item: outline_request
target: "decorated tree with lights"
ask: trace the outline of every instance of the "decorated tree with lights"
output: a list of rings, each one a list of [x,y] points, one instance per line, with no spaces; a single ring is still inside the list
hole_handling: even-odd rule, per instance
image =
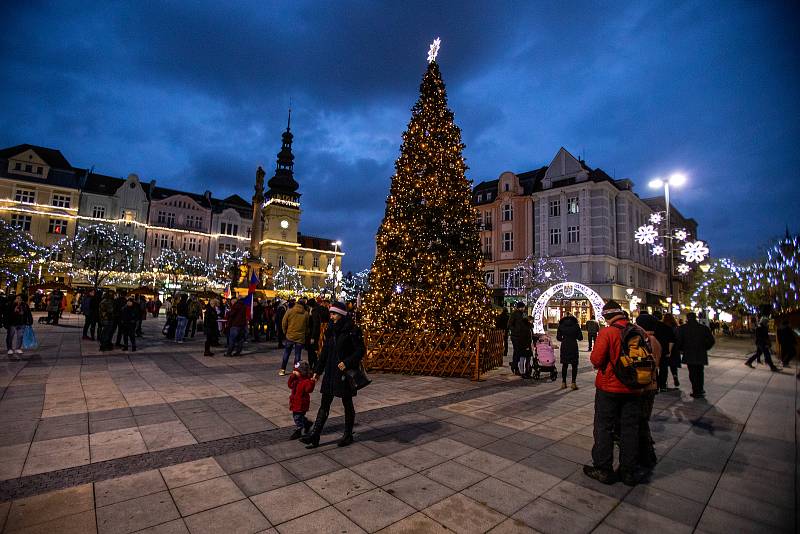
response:
[[[529,255],[512,270],[504,282],[507,294],[523,298],[530,303],[534,302],[545,290],[554,285],[568,280],[568,272],[560,259],[548,257],[537,257],[533,255]]]
[[[727,258],[722,258],[711,261],[707,271],[698,270],[694,276],[694,289],[692,293],[692,304],[703,309],[711,308],[739,314],[747,314],[756,312],[757,294],[761,285],[750,276],[755,267],[747,265],[741,265]]]
[[[41,259],[45,253],[46,249],[36,244],[30,234],[0,219],[0,280],[4,281],[6,285],[15,282],[22,277],[31,275],[34,263]]]
[[[132,282],[134,275],[142,269],[144,261],[144,243],[132,236],[121,232],[116,226],[104,224],[96,224],[88,226],[79,226],[74,236],[62,239],[51,250],[49,265],[51,271],[60,272],[65,268],[72,278],[85,278],[95,289],[104,285],[125,282]]]
[[[358,295],[362,295],[368,291],[369,283],[368,284],[369,270],[367,269],[355,273],[349,272],[344,275],[342,279],[342,297],[348,300],[353,300],[357,299]]]
[[[436,58],[439,44],[438,38],[431,47],[428,67],[420,87],[420,97],[412,109],[411,119],[405,132],[386,204],[385,216],[377,234],[377,252],[369,277],[369,290],[364,299],[363,324],[369,331],[404,330],[451,333],[479,331],[490,326],[491,306],[488,290],[483,280],[482,261],[478,231],[475,222],[477,214],[472,204],[471,186],[465,175],[466,168],[460,129],[455,125],[453,112],[448,108],[445,88]]]
[[[242,267],[251,258],[249,250],[238,249],[230,250],[217,254],[214,265],[210,273],[211,281],[218,286],[226,286],[235,287],[239,282],[242,276]]]
[[[800,306],[800,236],[790,236],[787,229],[786,236],[767,250],[767,258],[759,272],[757,279],[767,290],[767,298],[764,303],[770,304],[777,313],[782,314],[797,311]]]
[[[151,260],[151,267],[166,276],[169,283],[175,286],[179,281],[184,289],[192,289],[207,286],[211,267],[201,259],[195,256],[188,254],[181,250],[163,249],[160,254]]]
[[[284,263],[273,276],[273,281],[275,290],[283,293],[287,296],[292,296],[304,293],[306,290],[302,281],[302,277],[299,273],[297,269]]]

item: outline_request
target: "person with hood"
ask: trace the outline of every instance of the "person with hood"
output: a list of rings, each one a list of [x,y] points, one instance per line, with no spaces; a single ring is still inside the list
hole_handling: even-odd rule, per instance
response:
[[[519,362],[520,358],[526,357],[527,353],[531,351],[532,337],[530,324],[525,313],[525,303],[520,301],[515,304],[515,311],[510,315],[508,324],[513,350],[511,369],[514,374],[520,374],[519,369]]]
[[[561,342],[560,351],[560,362],[562,365],[562,382],[561,389],[566,389],[567,385],[567,374],[568,366],[572,365],[571,390],[578,390],[576,382],[579,359],[579,352],[578,341],[583,340],[582,331],[576,318],[568,313],[560,320],[557,331],[556,339]]]
[[[691,397],[696,398],[705,398],[704,383],[704,366],[708,365],[708,351],[715,345],[715,339],[708,327],[699,323],[695,312],[689,312],[687,316],[686,323],[680,326],[677,333],[676,347],[683,355],[682,362],[687,365],[692,389]]]
[[[315,380],[322,374],[320,391],[322,396],[315,422],[309,435],[302,437],[300,441],[307,444],[307,448],[315,448],[319,445],[320,437],[329,414],[334,397],[341,398],[345,414],[345,425],[343,437],[336,444],[341,447],[348,446],[353,442],[353,430],[356,416],[352,398],[357,393],[351,389],[345,371],[358,369],[366,351],[362,333],[349,316],[344,302],[336,301],[329,308],[331,320],[325,332],[324,344],[313,376]]]
[[[774,364],[771,357],[771,342],[768,329],[769,319],[763,316],[755,330],[755,334],[756,352],[744,363],[749,367],[753,368],[753,362],[757,359],[760,363],[760,358],[763,353],[765,362],[773,372],[778,372],[779,370]]]
[[[613,368],[623,351],[622,331],[630,324],[627,315],[618,302],[610,299],[601,310],[607,326],[600,330],[590,358],[593,366],[597,371],[595,382],[596,388],[594,410],[594,442],[591,453],[592,457],[592,465],[584,465],[583,470],[585,475],[605,484],[613,484],[619,479],[629,486],[637,485],[639,479],[636,469],[638,452],[639,426],[641,407],[639,391],[629,388],[618,379]],[[619,473],[613,471],[614,448],[614,430],[619,427]]]
[[[279,371],[279,376],[284,376],[290,354],[294,349],[294,364],[298,363],[301,359],[302,350],[305,343],[309,317],[302,300],[298,300],[286,313],[282,320],[282,328],[285,335],[286,339],[281,369]]]

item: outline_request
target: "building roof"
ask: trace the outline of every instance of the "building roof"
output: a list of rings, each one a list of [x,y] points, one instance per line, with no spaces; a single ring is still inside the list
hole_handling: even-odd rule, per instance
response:
[[[150,195],[152,201],[160,201],[173,196],[181,195],[186,196],[194,200],[202,207],[207,209],[211,209],[211,201],[210,192],[206,192],[206,194],[200,194],[165,188],[158,186],[156,186],[152,191]]]
[[[46,178],[42,176],[33,176],[10,171],[7,163],[0,164],[0,178],[17,181],[74,189],[80,189],[80,178],[84,171],[73,168],[70,164],[58,150],[26,144],[0,149],[0,161],[6,162],[10,159],[28,150],[34,151],[50,168]]]
[[[298,232],[298,241],[301,247],[323,251],[334,251],[334,240],[326,238],[317,237],[304,235]]]
[[[87,171],[82,187],[82,191],[90,193],[105,195],[113,195],[121,186],[125,184],[126,179],[104,175]],[[146,183],[139,181],[139,182],[145,193],[149,198],[150,192],[150,183]]]
[[[73,170],[72,166],[59,150],[50,148],[27,144],[23,144],[1,149],[0,150],[0,158],[7,159],[29,150],[33,150],[38,155],[52,168],[63,170]]]
[[[227,209],[235,209],[243,219],[251,220],[253,214],[252,205],[237,194],[233,194],[223,200],[211,198],[212,210],[215,213],[220,213]]]

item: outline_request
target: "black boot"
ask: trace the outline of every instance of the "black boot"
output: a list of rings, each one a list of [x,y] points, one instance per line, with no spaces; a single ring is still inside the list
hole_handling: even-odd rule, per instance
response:
[[[306,449],[313,449],[319,447],[320,435],[311,433],[307,436],[302,437],[300,442],[307,443]]]
[[[289,439],[291,440],[295,440],[301,438],[302,434],[302,430],[298,428],[292,433],[292,434]]]
[[[318,447],[321,433],[327,419],[327,415],[318,413],[317,418],[308,434],[300,438],[301,442],[306,444],[309,449]]]
[[[339,447],[343,447],[348,446],[353,443],[353,436],[352,432],[346,432],[341,439],[337,442],[337,446]]]

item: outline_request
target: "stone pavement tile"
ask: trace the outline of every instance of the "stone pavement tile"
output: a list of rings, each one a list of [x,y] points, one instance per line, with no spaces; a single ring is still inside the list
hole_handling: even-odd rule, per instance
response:
[[[186,516],[245,498],[246,497],[229,477],[225,476],[184,486],[171,490],[172,495],[182,516]]]
[[[245,499],[185,517],[184,520],[191,534],[214,534],[223,532],[233,534],[252,534],[270,528],[270,524],[252,502]]]
[[[527,504],[534,500],[536,496],[500,480],[491,477],[489,477],[462,491],[463,494],[482,504],[486,505],[503,514],[509,516],[513,514]]]
[[[712,471],[707,471],[682,462],[664,458],[659,461],[648,481],[648,486],[659,488],[680,496],[696,501],[705,505],[709,499],[715,488],[719,475]]]
[[[12,501],[5,524],[5,530],[17,530],[23,528],[94,509],[94,498],[91,483],[43,494]]]
[[[539,534],[519,520],[508,518],[488,532],[487,534]]]
[[[300,482],[252,496],[251,500],[261,511],[274,526],[285,522],[310,513],[328,506],[328,502],[321,497],[304,483]]]
[[[0,461],[0,480],[6,480],[20,477],[22,473],[25,462],[25,457],[21,458],[13,459],[6,461]],[[1,454],[0,458],[3,458]]]
[[[216,424],[212,426],[200,427],[189,427],[189,430],[197,441],[198,442],[204,442],[231,437],[239,434],[234,428],[223,421],[221,424]]]
[[[152,413],[145,413],[137,415],[134,418],[138,426],[180,421],[178,417],[170,410],[165,411],[160,411]],[[134,408],[135,413],[136,408]]]
[[[94,489],[96,502],[96,506],[100,507],[135,498],[167,490],[167,486],[158,470],[151,470],[132,475],[116,478],[95,483]]]
[[[37,426],[33,441],[42,441],[66,437],[84,435],[89,433],[88,425],[86,421],[69,423],[58,425],[49,424],[46,419]]]
[[[277,461],[282,461],[307,455],[324,450],[322,446],[318,449],[306,449],[302,444],[295,441],[283,441],[262,448],[264,451]]]
[[[481,450],[506,458],[514,462],[517,462],[529,456],[534,453],[534,449],[530,448],[526,446],[511,442],[507,442],[504,440],[499,440],[480,448]]]
[[[96,420],[90,421],[89,426],[89,433],[95,433],[128,428],[138,426],[133,416],[127,417],[110,419]]]
[[[493,436],[472,430],[466,430],[447,436],[454,441],[476,448],[480,448],[498,439]]]
[[[475,430],[481,432],[488,435],[493,436],[497,438],[502,438],[509,435],[515,433],[518,429],[511,428],[504,426],[492,423],[488,423],[483,423],[472,428]]]
[[[537,496],[544,494],[548,490],[561,482],[560,478],[548,474],[540,470],[519,464],[515,464],[494,474],[494,477],[517,487]]]
[[[450,530],[420,512],[417,512],[379,531],[380,534],[445,534],[451,532]]]
[[[505,516],[478,502],[461,494],[456,494],[421,511],[455,532],[467,534],[472,533],[484,533],[505,520]]]
[[[661,489],[644,485],[638,485],[625,498],[625,502],[646,510],[665,516],[672,520],[692,527],[696,525],[705,508],[704,504],[691,500]]]
[[[218,477],[225,475],[225,473],[217,462],[212,458],[205,458],[200,460],[178,464],[160,469],[162,475],[167,485],[170,489]]]
[[[454,494],[456,491],[423,476],[419,474],[415,474],[406,478],[398,480],[382,488],[389,493],[417,509],[421,510]]]
[[[368,441],[362,441],[361,443],[383,456],[387,456],[406,449],[408,446],[408,442],[401,440],[397,433],[388,434],[374,438]]]
[[[536,530],[547,534],[578,533],[586,533],[591,532],[595,525],[596,521],[543,498],[540,498],[525,506],[510,518],[519,521]]]
[[[471,452],[476,449],[471,446],[455,440],[450,437],[445,437],[424,444],[420,446],[421,448],[434,453],[447,459],[451,459]]]
[[[315,454],[283,462],[280,464],[300,480],[304,480],[312,478],[340,469],[342,466],[323,454]]]
[[[367,532],[374,532],[415,513],[415,509],[381,489],[377,488],[336,504],[335,507]]]
[[[135,532],[137,534],[189,534],[189,531],[184,522],[183,519],[177,519],[170,521]]]
[[[155,451],[175,447],[195,444],[197,442],[192,435],[183,424],[178,421],[148,425],[138,427],[140,433],[147,447],[148,451]]]
[[[44,456],[76,451],[84,451],[89,444],[89,436],[85,434],[35,442],[30,445],[28,456]]]
[[[125,534],[170,521],[180,517],[169,492],[165,491],[125,501],[96,509],[98,529],[99,533]]]
[[[326,451],[323,454],[340,464],[346,467],[356,466],[364,463],[379,457],[378,453],[367,447],[359,443],[355,443],[345,448],[337,448]]]
[[[22,443],[24,444],[19,444],[0,447],[0,458],[4,461],[15,460],[20,459],[24,460],[28,456],[30,445],[30,443]]]
[[[600,521],[618,504],[618,500],[585,487],[577,485],[567,481],[563,481],[544,493],[544,498],[596,521]]]
[[[514,462],[505,458],[480,450],[476,450],[454,459],[457,462],[484,473],[488,475],[492,475],[515,464]]]
[[[754,500],[767,502],[783,508],[790,509],[794,508],[794,478],[790,476],[782,476],[776,473],[770,473],[766,477],[762,471],[754,471],[753,473],[731,472],[726,469],[716,486],[716,490],[725,490]]]
[[[297,482],[297,478],[282,466],[276,463],[271,464],[240,472],[231,475],[231,478],[240,489],[248,496],[258,494],[288,485]]]
[[[38,523],[32,526],[18,530],[5,530],[10,534],[14,533],[21,534],[95,534],[97,531],[95,513],[93,509],[76,514],[65,516],[42,523]]]
[[[93,463],[111,459],[124,457],[147,452],[147,448],[138,428],[130,428],[96,433],[89,436],[91,455],[91,459]]]
[[[214,457],[216,461],[226,473],[231,474],[273,463],[275,461],[259,448],[253,448]]]
[[[586,450],[591,452],[594,442],[593,437],[579,434],[576,433],[566,437],[560,442],[566,444]]]
[[[506,437],[503,441],[516,443],[535,450],[540,450],[554,443],[554,440],[526,431],[521,431]]]
[[[307,485],[332,504],[334,504],[370,490],[375,487],[372,483],[358,475],[350,469],[342,469],[306,481]]]
[[[380,457],[351,467],[352,470],[369,481],[378,486],[382,486],[411,475],[415,472],[387,457]]]
[[[537,425],[539,426],[532,427],[526,430],[526,432],[555,441],[561,440],[572,434],[570,431],[552,426],[544,425]]]
[[[777,528],[773,526],[769,526],[759,521],[739,516],[712,506],[708,506],[704,511],[697,526],[697,532],[713,534],[729,534],[734,532],[738,534],[761,534],[766,532],[773,533],[779,533],[784,532],[788,534],[794,530],[793,525],[788,528]],[[792,516],[786,518],[791,522]]]
[[[514,417],[507,416],[505,417],[501,417],[494,420],[496,424],[510,428],[519,431],[526,429],[534,425],[536,423],[522,419]]]
[[[572,483],[592,490],[599,493],[609,496],[618,500],[622,500],[629,492],[630,488],[620,483],[609,485],[603,484],[585,475],[581,468],[565,479]]]
[[[276,528],[280,534],[307,534],[313,532],[335,532],[338,534],[356,534],[365,532],[334,507],[330,506],[280,525]]]
[[[446,462],[446,458],[419,446],[411,447],[390,455],[389,458],[408,467],[413,470],[418,471]]]
[[[591,462],[591,454],[590,450],[570,445],[562,441],[560,441],[544,449],[542,451],[574,462],[583,464]]]
[[[452,461],[447,462],[421,472],[421,474],[454,490],[460,491],[486,478],[486,474],[472,469],[462,464]]]
[[[668,532],[677,534],[685,532],[690,534],[693,530],[693,527],[673,521],[662,515],[657,514],[627,503],[628,502],[622,502],[605,518],[604,523],[631,534],[637,534],[643,532]]]
[[[602,523],[595,528],[592,532],[592,534],[624,534],[624,531],[618,529],[609,525]],[[698,532],[700,531],[695,531]]]
[[[708,505],[763,524],[778,528],[785,528],[788,523],[792,523],[793,507],[783,508],[762,500],[757,500],[728,491],[717,488],[712,495]]]
[[[89,422],[110,419],[114,419],[118,418],[129,417],[133,415],[133,413],[130,408],[117,408],[113,409],[96,411],[89,411]]]
[[[537,469],[562,479],[567,478],[584,465],[578,464],[569,460],[556,456],[551,455],[542,451],[538,451],[518,463]]]

